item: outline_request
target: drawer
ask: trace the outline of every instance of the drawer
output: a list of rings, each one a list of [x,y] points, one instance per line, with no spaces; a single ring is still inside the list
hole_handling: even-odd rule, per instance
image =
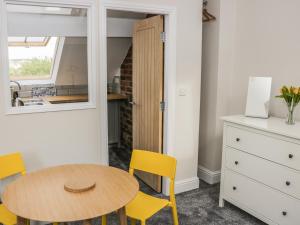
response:
[[[227,128],[226,145],[258,156],[278,163],[289,167],[300,171],[300,145],[290,142],[274,138],[242,129],[229,126]]]
[[[227,147],[225,149],[226,167],[237,172],[281,191],[299,199],[300,199],[300,172],[289,168],[258,157],[253,155],[248,154],[244,152]]]
[[[224,196],[227,200],[235,202],[240,205],[253,211],[258,215],[262,215],[270,220],[274,221],[275,224],[284,225],[299,225],[300,221],[300,204],[299,200],[293,198],[280,192],[270,188],[266,186],[256,182],[244,176],[238,174],[229,170],[226,170],[224,180]]]

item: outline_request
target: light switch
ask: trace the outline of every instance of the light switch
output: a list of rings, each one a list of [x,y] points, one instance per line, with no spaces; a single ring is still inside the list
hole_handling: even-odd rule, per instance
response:
[[[187,94],[187,90],[184,88],[180,88],[179,91],[179,96],[186,96]]]

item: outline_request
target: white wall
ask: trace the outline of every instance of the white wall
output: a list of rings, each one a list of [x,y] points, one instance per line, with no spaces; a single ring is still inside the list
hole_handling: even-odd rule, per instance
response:
[[[128,51],[132,44],[132,36],[134,25],[137,22],[141,19],[146,18],[146,14],[140,13],[124,12],[112,10],[108,10],[107,15],[108,16],[107,21],[107,69],[108,83],[111,83],[113,81],[113,77],[120,74],[120,68],[128,52]],[[116,18],[109,16],[117,16]]]
[[[61,37],[68,36],[87,37],[87,22],[86,18],[76,16],[54,15],[44,15],[42,16],[38,14],[28,13],[8,13],[8,35],[12,36],[47,36]]]
[[[65,40],[60,61],[59,66],[57,77],[55,84],[58,85],[88,85],[88,66],[87,61],[88,63],[87,50],[87,38],[77,37],[66,37]]]
[[[132,35],[134,25],[138,20],[139,19],[120,18],[109,18],[108,16],[107,21],[107,37],[125,37],[129,38],[133,36]]]
[[[236,15],[235,0],[228,0],[224,1],[218,0],[210,0],[208,6],[208,10],[217,17],[216,21],[213,21],[204,25],[203,36],[203,66],[202,75],[204,79],[202,83],[201,110],[200,133],[199,166],[214,172],[220,170],[222,145],[223,123],[220,118],[225,115],[231,114],[229,100],[230,102],[230,93],[235,61],[234,62],[235,50],[235,31]]]
[[[101,163],[100,150],[100,142],[99,138],[100,134],[99,119],[99,99],[98,94],[96,99],[97,105],[97,109],[78,110],[70,111],[54,112],[12,115],[5,115],[4,92],[4,84],[1,78],[0,87],[1,92],[0,97],[0,154],[4,154],[19,151],[23,154],[27,170],[30,171],[50,166],[68,163]],[[98,76],[96,82],[100,82]],[[98,87],[96,92],[99,93]]]
[[[220,0],[210,0],[207,8],[209,12],[217,18],[215,21],[208,22],[203,24],[203,38],[202,61],[202,70],[201,103],[200,126],[199,151],[199,160],[198,162],[200,166],[208,169],[214,171],[216,159],[215,155],[219,147],[219,143],[214,140],[216,135],[216,127],[217,121],[216,117],[217,111],[217,104],[218,90],[217,85],[218,81],[219,47],[220,11]]]
[[[286,107],[280,99],[273,98],[279,93],[279,89],[283,84],[300,86],[300,68],[299,64],[300,52],[300,29],[298,29],[300,22],[300,14],[297,12],[300,7],[300,2],[296,0],[290,0],[283,3],[278,0],[209,0],[209,6],[213,11],[214,1],[220,1],[219,31],[212,32],[214,24],[208,29],[204,28],[204,35],[209,39],[210,47],[205,48],[208,52],[203,60],[204,64],[203,67],[211,69],[209,74],[210,80],[217,79],[217,82],[212,87],[217,91],[217,98],[210,94],[209,90],[203,90],[202,99],[206,99],[201,104],[202,109],[212,102],[216,104],[216,109],[213,109],[209,112],[216,110],[215,119],[209,118],[210,114],[206,117],[202,114],[202,122],[207,119],[214,126],[213,120],[217,122],[215,132],[208,132],[202,127],[201,133],[207,135],[199,138],[204,140],[204,147],[200,148],[199,161],[200,165],[208,168],[209,170],[216,171],[220,169],[221,150],[222,138],[222,123],[220,119],[221,116],[233,114],[243,114],[245,110],[248,82],[249,76],[269,76],[273,77],[273,83],[271,105],[271,115],[281,117],[285,117],[286,113]],[[218,48],[218,53],[215,60],[211,55],[216,53],[215,47],[211,45],[215,39],[212,35],[219,35]],[[218,70],[212,70],[216,59],[218,62]],[[300,108],[295,115],[300,119]],[[203,70],[203,77],[207,76],[207,70]],[[200,159],[202,155],[210,156],[207,158]],[[206,81],[202,86],[206,88]]]
[[[3,94],[0,97],[0,150],[1,154],[18,150],[24,154],[26,163],[29,170],[36,169],[47,166],[73,162],[100,162],[100,146],[99,139],[100,135],[99,124],[99,104],[97,104],[97,109],[72,111],[68,112],[56,112],[11,116],[5,116],[4,111]],[[126,0],[138,4],[149,3],[147,4],[177,6],[177,76],[176,85],[178,90],[183,86],[187,91],[187,96],[179,96],[179,91],[177,92],[176,101],[175,147],[174,154],[178,160],[177,177],[177,183],[185,187],[189,187],[189,181],[197,181],[198,142],[199,134],[200,91],[201,87],[201,59],[202,37],[202,19],[201,15],[202,1],[196,0],[183,1],[165,0]],[[97,94],[99,90],[100,83],[98,78],[97,83]],[[109,0],[109,2],[118,2],[114,0]],[[97,96],[97,102],[101,101]]]
[[[194,0],[187,1],[177,1],[176,5],[178,10],[177,25],[177,81],[176,114],[175,119],[176,123],[175,127],[176,131],[175,136],[175,155],[178,160],[178,167],[177,178],[179,181],[197,177],[198,151],[199,127],[200,103],[201,79],[202,35],[202,1]],[[186,89],[188,95],[184,96],[178,96],[181,88]]]
[[[190,184],[189,181],[196,182],[197,180],[198,150],[200,104],[201,75],[202,23],[202,15],[201,11],[202,7],[202,1],[196,0],[183,1],[179,0],[176,1],[172,0],[120,0],[108,0],[105,2],[135,2],[138,4],[142,4],[147,3],[153,5],[164,5],[177,7],[177,72],[177,78],[176,82],[177,90],[176,96],[175,129],[176,130],[174,140],[175,140],[173,152],[178,161],[177,174],[177,184],[182,185],[186,187]],[[182,89],[186,90],[186,96],[179,96],[179,91]]]
[[[279,93],[280,88],[283,84],[300,86],[300,67],[299,63],[300,55],[300,16],[299,12],[300,6],[300,1],[296,0],[291,0],[283,2],[279,0],[240,0],[236,2],[236,32],[235,39],[236,43],[235,60],[235,70],[232,81],[232,88],[230,100],[231,113],[240,113],[244,111],[246,100],[248,76],[273,76],[273,83],[271,105],[271,114],[275,116],[285,117],[286,113],[286,108],[282,101],[273,97]],[[300,121],[300,109],[298,109],[296,115]]]
[[[118,75],[121,65],[123,62],[127,54],[129,49],[132,44],[132,39],[130,38],[118,37],[120,38],[107,38],[107,62],[108,82],[112,82],[114,75]]]

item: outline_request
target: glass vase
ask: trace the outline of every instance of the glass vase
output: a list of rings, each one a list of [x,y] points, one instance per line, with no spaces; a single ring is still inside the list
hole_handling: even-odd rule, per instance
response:
[[[287,117],[286,122],[288,125],[293,125],[295,124],[294,111],[295,108],[293,107],[288,107],[288,113]]]

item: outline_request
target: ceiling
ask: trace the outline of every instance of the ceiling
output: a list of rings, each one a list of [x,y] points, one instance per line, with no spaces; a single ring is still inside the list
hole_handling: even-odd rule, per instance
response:
[[[87,10],[82,8],[76,8],[56,7],[49,7],[30,5],[25,5],[11,4],[7,4],[7,11],[11,13],[27,13],[31,14],[50,15],[55,15],[74,16],[86,16],[87,14]]]

